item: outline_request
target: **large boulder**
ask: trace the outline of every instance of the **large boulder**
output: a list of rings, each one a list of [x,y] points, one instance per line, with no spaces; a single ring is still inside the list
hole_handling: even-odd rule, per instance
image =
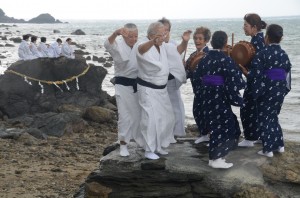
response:
[[[208,149],[206,144],[196,145],[188,141],[178,141],[178,144],[172,144],[167,150],[169,154],[161,157],[159,160],[147,160],[144,156],[144,150],[140,148],[134,143],[129,144],[130,157],[120,157],[118,147],[113,147],[116,149],[101,159],[99,169],[91,173],[80,192],[75,195],[76,198],[82,197],[81,194],[85,194],[85,197],[106,197],[110,198],[121,197],[137,197],[150,198],[154,197],[167,198],[198,198],[202,197],[209,198],[255,198],[253,197],[265,198],[288,197],[299,198],[300,192],[300,170],[299,163],[300,157],[299,153],[300,145],[296,143],[287,142],[285,146],[286,152],[281,154],[276,152],[273,159],[258,155],[257,153],[261,148],[261,144],[251,148],[239,148],[231,152],[226,157],[226,161],[234,163],[233,167],[229,169],[214,169],[208,166]]]
[[[106,92],[102,91],[101,85],[104,78],[108,71],[102,67],[90,65],[88,65],[84,59],[69,59],[62,57],[58,58],[41,58],[28,61],[18,61],[12,64],[6,71],[4,75],[0,75],[0,110],[5,117],[12,118],[27,114],[31,114],[49,112],[58,112],[58,107],[65,104],[72,104],[79,107],[100,106],[105,104],[106,100],[109,96]]]

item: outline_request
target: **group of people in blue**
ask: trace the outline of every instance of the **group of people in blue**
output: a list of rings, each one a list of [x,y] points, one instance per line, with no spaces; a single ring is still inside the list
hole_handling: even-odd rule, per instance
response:
[[[281,49],[280,42],[283,36],[283,28],[279,25],[275,24],[267,25],[257,14],[251,13],[244,16],[244,30],[246,35],[251,37],[251,43],[255,49],[255,55],[249,65],[239,65],[230,57],[223,52],[227,44],[227,36],[225,32],[221,31],[217,31],[212,35],[211,42],[212,49],[208,50],[206,46],[201,49],[206,53],[194,70],[187,69],[188,76],[191,80],[195,96],[193,108],[193,112],[196,123],[202,136],[194,142],[197,143],[209,141],[209,165],[215,168],[230,168],[234,163],[227,163],[224,158],[229,152],[237,147],[253,147],[255,143],[262,143],[262,150],[258,154],[269,157],[273,157],[273,152],[284,153],[284,143],[282,130],[278,118],[284,98],[291,89],[291,64],[285,51]],[[241,130],[236,116],[231,109],[231,105],[240,107],[240,115],[245,139],[239,142],[239,138],[241,134]],[[202,38],[204,43],[210,39],[203,33]],[[197,47],[197,30],[194,34],[194,42]],[[194,56],[193,53],[187,61],[187,66]],[[243,96],[238,92],[244,88]],[[267,28],[265,35],[261,30]]]

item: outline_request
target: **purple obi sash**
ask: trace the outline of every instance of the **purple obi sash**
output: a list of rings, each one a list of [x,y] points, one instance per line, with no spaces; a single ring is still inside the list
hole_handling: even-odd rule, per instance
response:
[[[224,80],[223,76],[217,75],[204,75],[202,78],[202,82],[204,85],[208,85],[217,86],[224,85]]]
[[[286,71],[284,69],[276,68],[277,69],[273,68],[275,69],[269,69],[264,71],[264,73],[269,79],[274,80],[285,80],[286,78]]]

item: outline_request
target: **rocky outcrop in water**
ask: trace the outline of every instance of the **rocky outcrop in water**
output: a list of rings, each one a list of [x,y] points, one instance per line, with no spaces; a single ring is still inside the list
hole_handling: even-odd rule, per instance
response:
[[[23,19],[15,19],[14,17],[10,17],[6,16],[4,11],[0,8],[0,23],[63,23],[59,20],[54,18],[54,17],[47,13],[45,14],[41,14],[38,16],[29,20],[30,21],[26,21]]]

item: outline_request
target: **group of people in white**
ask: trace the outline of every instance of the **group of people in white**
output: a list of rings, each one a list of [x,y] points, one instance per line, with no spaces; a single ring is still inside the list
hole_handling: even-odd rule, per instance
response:
[[[191,35],[191,31],[184,32],[182,36],[182,42],[178,45],[174,42],[169,40],[171,27],[169,23],[164,23],[159,21],[150,24],[145,38],[137,42],[138,36],[138,30],[136,25],[131,23],[125,24],[124,27],[116,30],[109,36],[104,45],[106,49],[111,55],[114,61],[115,75],[115,93],[118,110],[118,138],[120,142],[120,156],[129,156],[127,145],[132,139],[145,150],[145,157],[152,160],[159,158],[159,155],[167,155],[168,153],[165,149],[172,143],[176,143],[174,136],[185,136],[184,116],[185,117],[183,102],[181,98],[180,89],[181,84],[186,82],[186,74],[182,60],[181,55],[185,50]],[[120,35],[123,39],[115,39]]]
[[[73,59],[75,58],[74,50],[71,45],[72,41],[72,39],[71,38],[67,38],[64,44],[62,44],[62,40],[59,38],[54,42],[50,45],[46,44],[46,38],[41,36],[39,46],[37,43],[37,38],[36,36],[32,36],[25,34],[27,35],[23,35],[23,38],[20,45],[19,46],[18,51],[18,55],[21,61],[22,60],[30,60],[45,57],[56,58],[62,56]],[[29,37],[31,41],[29,44]]]

